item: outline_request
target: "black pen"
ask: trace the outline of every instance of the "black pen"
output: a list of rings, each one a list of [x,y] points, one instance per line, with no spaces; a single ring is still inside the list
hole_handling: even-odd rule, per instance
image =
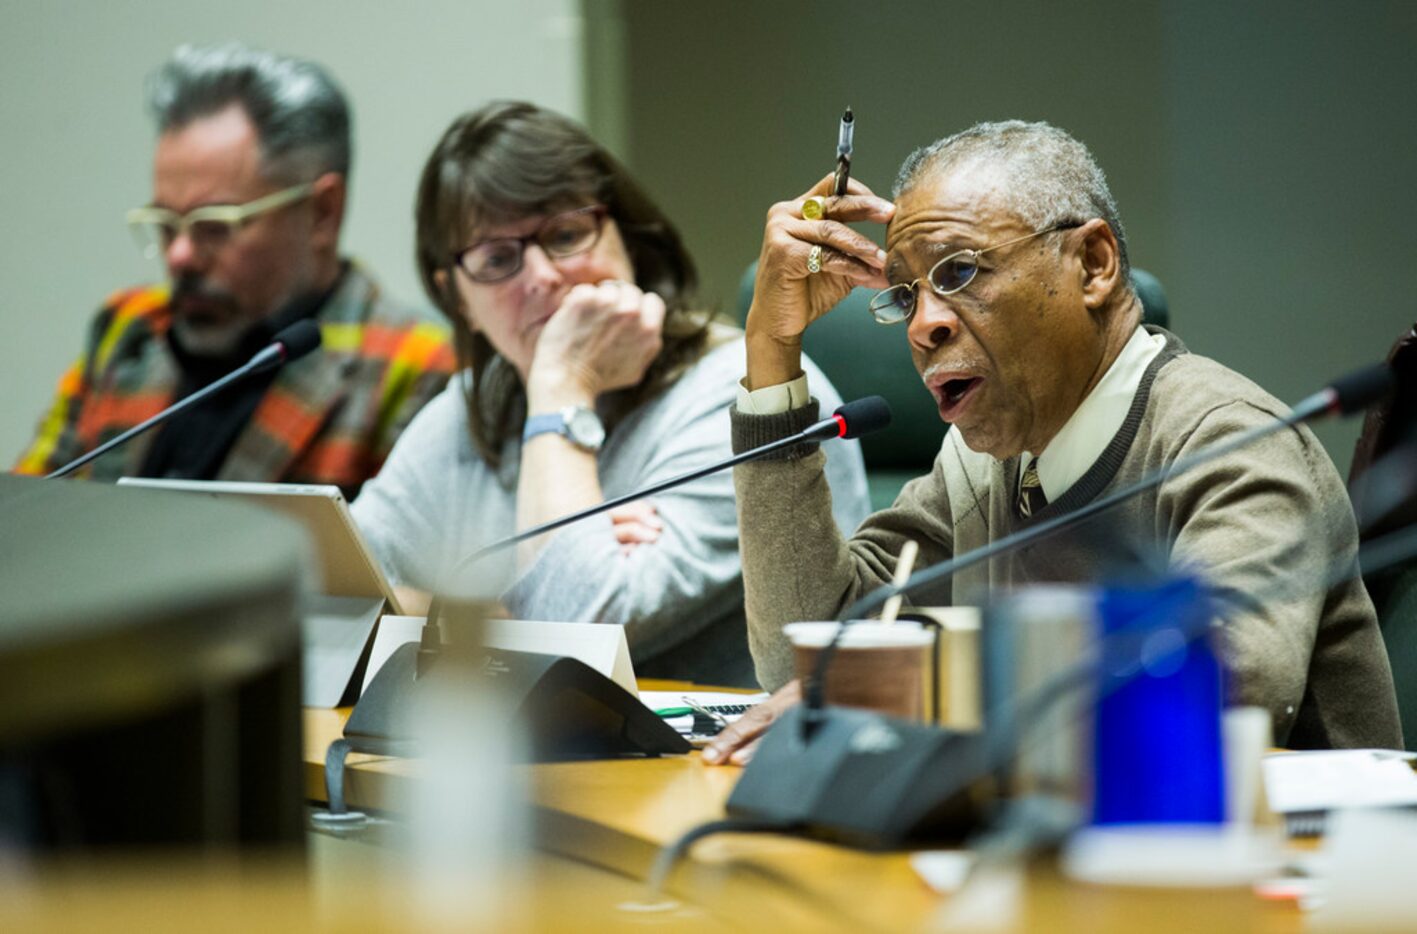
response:
[[[851,108],[847,107],[841,119],[837,147],[837,160],[834,181],[834,196],[846,195],[850,174],[850,167],[853,149],[854,119]]]

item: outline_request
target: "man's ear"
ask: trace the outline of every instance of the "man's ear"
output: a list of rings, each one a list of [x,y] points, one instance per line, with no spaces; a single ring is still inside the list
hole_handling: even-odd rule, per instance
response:
[[[1105,220],[1094,218],[1078,229],[1081,287],[1085,306],[1093,311],[1104,307],[1116,290],[1122,285],[1121,260],[1120,247],[1112,230]]]
[[[312,244],[318,248],[336,251],[345,208],[347,190],[345,178],[339,173],[327,172],[316,179],[312,184],[311,202],[314,208],[314,218],[312,228]]]

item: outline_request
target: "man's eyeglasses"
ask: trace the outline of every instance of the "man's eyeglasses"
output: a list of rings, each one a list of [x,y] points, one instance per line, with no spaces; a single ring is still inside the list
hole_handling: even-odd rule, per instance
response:
[[[165,208],[151,206],[136,208],[127,212],[126,219],[145,255],[153,259],[165,252],[176,238],[185,233],[197,251],[208,253],[214,252],[226,244],[239,229],[255,217],[306,198],[313,192],[313,183],[303,183],[270,194],[241,205],[208,205],[196,208],[184,215]]]
[[[522,237],[507,237],[485,240],[454,255],[453,260],[472,280],[481,283],[491,283],[511,278],[521,270],[526,246],[535,241],[552,260],[568,257],[593,249],[600,238],[608,208],[602,205],[592,205],[549,217],[530,234]]]
[[[937,295],[945,296],[962,290],[973,281],[979,270],[978,260],[983,254],[1053,232],[1081,227],[1084,222],[1065,222],[978,250],[963,250],[947,255],[933,265],[924,278]],[[870,301],[869,308],[876,322],[882,324],[895,324],[909,319],[916,309],[919,279],[883,290]]]

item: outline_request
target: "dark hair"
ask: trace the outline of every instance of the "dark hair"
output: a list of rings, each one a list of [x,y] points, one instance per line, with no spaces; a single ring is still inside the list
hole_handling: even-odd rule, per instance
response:
[[[423,169],[416,198],[416,263],[427,295],[452,324],[466,398],[471,436],[484,459],[496,469],[504,441],[522,428],[524,388],[514,368],[498,354],[484,335],[472,331],[464,317],[453,281],[453,254],[469,243],[476,229],[594,202],[606,205],[619,230],[631,261],[637,286],[664,299],[667,309],[661,350],[637,385],[610,395],[611,423],[676,379],[706,348],[709,316],[689,306],[698,281],[695,269],[676,229],[632,179],[622,165],[571,119],[529,103],[498,101],[457,118],[439,140]]]
[[[233,43],[203,47],[183,45],[147,81],[148,104],[161,134],[239,104],[259,136],[263,172],[269,177],[306,182],[325,172],[349,173],[351,160],[350,115],[346,98],[327,72],[315,63]]]

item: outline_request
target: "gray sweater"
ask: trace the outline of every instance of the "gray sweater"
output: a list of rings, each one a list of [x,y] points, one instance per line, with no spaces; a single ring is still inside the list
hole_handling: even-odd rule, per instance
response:
[[[1392,677],[1371,602],[1357,577],[1324,592],[1312,586],[1357,551],[1356,525],[1346,492],[1334,466],[1310,431],[1302,428],[1277,434],[1168,481],[1089,524],[1004,558],[969,567],[942,590],[916,600],[917,604],[982,602],[994,588],[1041,581],[1097,581],[1120,561],[1158,551],[1171,565],[1199,572],[1219,592],[1223,655],[1231,673],[1232,701],[1263,706],[1273,714],[1276,741],[1292,747],[1401,746]],[[1000,461],[970,450],[954,430],[948,433],[930,474],[910,481],[891,508],[871,516],[848,543],[826,522],[831,494],[817,452],[736,467],[750,642],[762,684],[772,690],[791,677],[791,653],[780,628],[792,620],[829,619],[863,592],[889,580],[904,540],[918,540],[921,566],[946,560],[1133,483],[1151,471],[1288,412],[1284,405],[1241,376],[1208,359],[1192,355],[1170,334],[1167,346],[1148,368],[1121,429],[1088,473],[1029,521],[1016,512],[1019,458]],[[801,409],[778,416],[734,416],[734,446],[749,447],[813,420],[816,412]]]
[[[753,670],[746,642],[741,577],[731,475],[727,470],[650,498],[665,526],[658,541],[622,555],[604,514],[557,531],[530,566],[517,575],[513,548],[454,573],[461,560],[482,545],[515,532],[516,478],[521,442],[510,439],[503,451],[501,476],[491,470],[470,442],[463,389],[456,376],[405,430],[379,475],[367,483],[353,507],[354,518],[394,582],[441,592],[498,597],[514,617],[522,619],[601,622],[624,625],[637,674],[718,684],[753,685]],[[745,349],[740,335],[710,351],[672,386],[631,413],[612,429],[597,459],[603,495],[615,497],[730,456],[730,410],[744,369]],[[832,442],[826,471],[838,496],[834,519],[849,533],[869,512],[863,463],[857,442]],[[823,375],[809,364],[809,378],[825,391],[824,405],[840,404]]]

